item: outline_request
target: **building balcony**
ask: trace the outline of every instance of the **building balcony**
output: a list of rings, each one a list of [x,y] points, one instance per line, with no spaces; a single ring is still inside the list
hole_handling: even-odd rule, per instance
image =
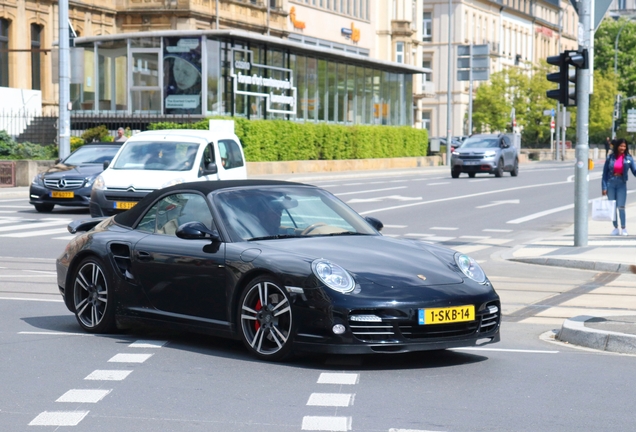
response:
[[[401,20],[393,20],[391,23],[391,31],[393,36],[402,37],[411,37],[415,31],[411,25],[411,21]]]

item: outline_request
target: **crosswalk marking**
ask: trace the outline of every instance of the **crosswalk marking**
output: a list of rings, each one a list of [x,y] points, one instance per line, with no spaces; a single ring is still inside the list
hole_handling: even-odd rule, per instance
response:
[[[57,220],[50,220],[46,222],[29,223],[25,223],[21,220],[19,225],[8,226],[4,226],[0,227],[0,232],[23,230],[47,227],[57,225],[67,225],[72,221],[69,219],[59,219]]]
[[[32,237],[44,235],[57,234],[68,232],[67,228],[58,228],[56,229],[44,230],[40,231],[28,232],[17,233],[7,234],[1,234],[0,237],[23,238],[28,237]]]
[[[63,218],[46,218],[38,219],[7,216],[0,216],[0,237],[11,238],[23,238],[58,235],[52,239],[69,241],[75,237],[74,235],[58,236],[61,234],[68,233],[67,226],[71,221],[71,219]]]

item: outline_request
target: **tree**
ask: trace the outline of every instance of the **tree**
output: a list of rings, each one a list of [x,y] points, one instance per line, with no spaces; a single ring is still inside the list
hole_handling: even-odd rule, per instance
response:
[[[609,77],[614,71],[614,64],[615,52],[617,55],[617,78],[618,90],[626,96],[636,95],[636,62],[633,61],[636,56],[636,22],[623,18],[616,20],[609,18],[605,18],[601,23],[595,34],[594,47],[594,65],[595,69],[603,72]],[[622,27],[622,30],[618,39],[618,51],[615,51],[616,36]]]
[[[602,143],[607,136],[611,136],[612,123],[614,106],[614,96],[618,93],[617,83],[613,76],[613,72],[609,73],[596,70],[594,72],[594,84],[593,93],[590,97],[589,126],[589,139],[590,143]]]

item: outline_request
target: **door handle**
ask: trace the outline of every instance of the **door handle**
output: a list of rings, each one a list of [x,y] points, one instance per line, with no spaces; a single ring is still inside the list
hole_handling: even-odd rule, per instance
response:
[[[152,256],[150,253],[143,251],[138,251],[137,254],[137,259],[140,261],[149,261],[153,260]]]

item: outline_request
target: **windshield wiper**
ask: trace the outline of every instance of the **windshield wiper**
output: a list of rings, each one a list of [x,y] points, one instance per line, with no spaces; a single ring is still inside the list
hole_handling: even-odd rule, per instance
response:
[[[259,237],[255,237],[247,239],[246,241],[267,240],[274,239],[295,238],[299,238],[300,236],[292,234],[281,234],[277,235],[265,236]]]
[[[335,236],[354,235],[363,235],[361,236],[374,235],[372,234],[359,232],[345,231],[344,232],[340,232],[334,233],[324,234],[324,236]]]

